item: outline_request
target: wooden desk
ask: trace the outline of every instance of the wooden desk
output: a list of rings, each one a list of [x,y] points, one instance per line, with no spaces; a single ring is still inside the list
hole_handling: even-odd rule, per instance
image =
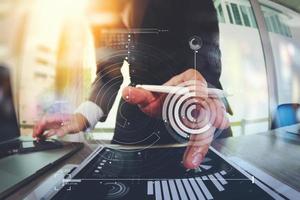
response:
[[[297,130],[300,126],[300,124],[297,125],[258,134],[231,138],[215,140],[212,145],[216,149],[223,154],[227,156],[236,156],[249,162],[275,178],[295,189],[300,191],[300,136],[286,133],[285,129],[292,130]],[[86,143],[83,149],[68,159],[53,168],[43,175],[18,190],[8,197],[9,200],[23,199],[36,187],[46,179],[66,164],[80,164],[98,145],[94,142],[92,143]]]
[[[295,131],[300,129],[300,124],[282,128],[267,132],[257,134],[225,139],[215,140],[212,145],[215,149],[227,157],[232,156],[238,157],[252,164],[256,167],[262,170],[273,177],[295,189],[300,192],[300,135],[287,133],[286,130]]]

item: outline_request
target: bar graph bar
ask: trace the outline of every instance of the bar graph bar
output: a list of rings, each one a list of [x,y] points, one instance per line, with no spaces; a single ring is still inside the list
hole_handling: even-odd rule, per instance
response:
[[[197,200],[197,199],[189,183],[187,179],[182,179],[182,181],[184,185],[190,200]]]
[[[212,200],[213,198],[211,194],[207,188],[204,183],[201,179],[200,177],[196,177],[195,179],[201,188],[204,193],[205,197],[209,200]]]
[[[162,194],[161,190],[160,181],[155,181],[155,199],[158,200],[162,200]]]
[[[226,171],[223,170],[219,173],[222,175],[226,175],[227,174]]]
[[[147,184],[147,195],[153,195],[154,194],[153,185],[153,181],[148,181]]]
[[[207,176],[185,178],[181,179],[157,180],[152,180],[147,181],[147,195],[155,195],[155,200],[179,200],[183,199],[194,200],[201,199],[213,200],[214,198],[212,194],[208,188],[206,183],[210,182],[216,187],[219,192],[225,191],[224,185],[228,184],[228,183],[223,176],[227,174],[223,169],[222,171],[207,175]]]
[[[213,175],[208,175],[209,178],[213,183],[219,191],[223,191],[224,189],[224,188]]]
[[[163,196],[164,200],[171,200],[170,194],[168,186],[167,181],[162,181],[162,186]]]
[[[175,180],[168,180],[169,186],[170,186],[171,194],[173,200],[179,200],[179,198],[176,188],[174,181]]]
[[[222,184],[224,185],[227,184],[227,181],[222,177],[223,176],[218,173],[213,174],[215,175],[215,176],[221,183]]]
[[[196,182],[195,179],[191,178],[188,179],[191,185],[195,192],[197,197],[199,198],[197,199],[203,199],[204,200],[205,198]]]
[[[179,192],[180,197],[182,198],[180,199],[188,199],[188,198],[185,191],[180,179],[175,179],[176,184]]]

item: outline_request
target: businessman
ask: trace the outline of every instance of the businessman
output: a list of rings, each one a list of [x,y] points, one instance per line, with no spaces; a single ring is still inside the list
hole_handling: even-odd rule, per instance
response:
[[[109,54],[98,61],[97,70],[97,76],[92,86],[92,90],[89,100],[80,105],[74,114],[58,114],[44,117],[34,126],[33,137],[43,136],[48,137],[55,135],[62,136],[69,133],[76,133],[88,129],[93,129],[98,121],[105,121],[110,110],[123,79],[120,69],[125,58],[130,63],[130,85],[122,91],[122,99],[119,104],[113,143],[124,144],[148,144],[153,142],[156,138],[151,137],[154,132],[160,137],[156,144],[165,144],[177,142],[168,132],[162,119],[162,108],[166,95],[161,93],[155,93],[142,89],[133,86],[137,84],[149,84],[175,86],[185,82],[193,80],[201,83],[198,88],[199,92],[205,94],[208,86],[222,89],[220,82],[221,66],[219,44],[219,32],[216,12],[212,0],[130,0],[126,1],[119,1],[120,22],[117,28],[127,29],[130,36],[127,49],[114,49],[113,45],[104,47]],[[211,105],[213,112],[209,120],[211,128],[204,133],[191,135],[187,148],[183,157],[183,165],[188,168],[195,168],[199,166],[208,150],[216,129],[227,129],[228,123],[224,102],[204,96],[197,101],[204,101]],[[192,36],[198,36],[201,40],[201,48],[195,52],[189,45],[189,41]],[[145,34],[141,33],[150,30],[157,30],[156,34]],[[131,32],[132,29],[141,30],[137,33]],[[225,132],[222,137],[230,135]],[[197,63],[195,63],[195,54]]]

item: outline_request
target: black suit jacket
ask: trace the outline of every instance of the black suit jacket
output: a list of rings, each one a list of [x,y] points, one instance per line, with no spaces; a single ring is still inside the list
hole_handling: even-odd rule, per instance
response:
[[[124,43],[118,41],[111,44],[106,44],[105,49],[107,54],[98,59],[97,77],[93,85],[90,99],[101,107],[105,114],[102,120],[104,121],[115,99],[116,95],[123,80],[120,70],[124,59],[127,59],[130,65],[130,76],[132,85],[139,84],[162,84],[174,76],[190,68],[194,68],[194,51],[190,49],[189,42],[190,38],[195,35],[201,38],[203,42],[202,48],[198,50],[196,68],[204,77],[211,86],[222,89],[219,81],[221,70],[221,55],[219,47],[219,32],[217,16],[212,0],[134,0],[131,6],[129,17],[130,28],[127,33],[122,36],[116,32],[116,37],[119,36],[124,39]],[[130,105],[121,100],[118,112],[117,121],[114,138],[115,143],[129,144],[136,143],[148,143],[158,140],[159,143],[169,143],[174,141],[166,131],[161,119],[154,119],[147,116],[143,113],[135,106]],[[125,28],[121,23],[120,28]]]

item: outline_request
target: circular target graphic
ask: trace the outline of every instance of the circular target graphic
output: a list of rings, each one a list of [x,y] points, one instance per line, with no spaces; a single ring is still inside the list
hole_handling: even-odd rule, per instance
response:
[[[110,187],[109,188],[106,198],[105,196],[105,199],[118,199],[124,196],[128,193],[129,189],[126,185],[120,182],[109,182],[107,183],[104,184]]]
[[[199,134],[207,132],[212,126],[210,121],[213,117],[211,116],[214,114],[211,110],[211,105],[209,105],[208,101],[205,101],[205,98],[202,85],[200,81],[192,80],[190,81],[184,82],[179,85],[174,89],[176,90],[168,94],[164,102],[163,107],[162,114],[163,120],[167,129],[175,139],[176,139],[180,142],[186,142],[192,134]],[[187,87],[189,92],[183,92]]]
[[[203,42],[201,38],[197,36],[194,36],[190,38],[189,43],[190,48],[195,51],[199,50],[202,46],[203,44]]]

